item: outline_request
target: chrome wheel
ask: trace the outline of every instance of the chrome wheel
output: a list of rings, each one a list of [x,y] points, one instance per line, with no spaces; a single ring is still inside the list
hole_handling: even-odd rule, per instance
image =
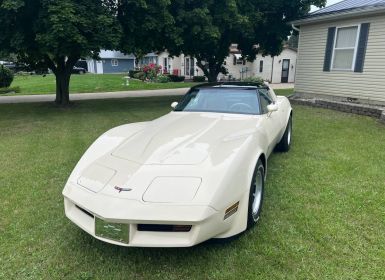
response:
[[[264,179],[261,170],[258,170],[255,176],[254,181],[255,186],[255,190],[253,194],[252,213],[253,220],[256,222],[259,218],[259,214],[262,200],[263,190],[263,181]]]

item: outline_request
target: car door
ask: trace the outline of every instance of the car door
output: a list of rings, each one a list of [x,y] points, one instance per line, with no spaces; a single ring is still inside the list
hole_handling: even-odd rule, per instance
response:
[[[273,104],[274,100],[270,94],[268,89],[258,89],[260,101],[261,113],[263,115],[262,124],[264,130],[267,136],[268,140],[268,147],[267,151],[268,155],[271,153],[280,139],[278,139],[281,133],[281,120],[280,111],[279,107],[277,112],[268,112],[268,105]]]

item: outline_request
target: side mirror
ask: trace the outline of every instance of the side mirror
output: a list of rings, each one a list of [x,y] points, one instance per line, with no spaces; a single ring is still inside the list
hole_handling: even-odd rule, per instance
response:
[[[267,108],[269,113],[275,112],[279,110],[277,109],[279,109],[277,104],[275,103],[273,103],[267,106]]]
[[[175,110],[178,105],[178,102],[174,102],[171,104],[171,108]]]

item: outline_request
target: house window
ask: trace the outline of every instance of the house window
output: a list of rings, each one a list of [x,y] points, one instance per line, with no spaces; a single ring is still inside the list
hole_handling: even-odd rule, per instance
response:
[[[234,54],[233,64],[236,65],[243,65],[245,64],[244,61],[245,63],[244,59],[243,59],[241,54]]]
[[[112,59],[111,62],[112,66],[117,67],[118,65],[118,60],[116,59]]]
[[[259,68],[259,72],[262,73],[263,71],[263,65],[264,63],[262,59],[260,62]]]
[[[358,41],[359,26],[352,26],[346,27],[337,28],[333,52],[332,67],[333,70],[354,70],[354,65],[356,54],[357,49]]]

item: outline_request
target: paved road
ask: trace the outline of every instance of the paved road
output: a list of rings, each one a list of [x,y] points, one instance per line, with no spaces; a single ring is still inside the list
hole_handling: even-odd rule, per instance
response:
[[[142,97],[165,96],[178,96],[183,95],[187,92],[189,88],[182,88],[178,89],[172,89],[150,90],[129,91],[119,92],[88,93],[75,94],[71,94],[70,97],[71,101],[87,100],[108,99],[126,98],[135,97]],[[45,95],[36,95],[4,96],[0,96],[0,104],[23,103],[48,102],[54,102],[56,96],[52,94],[47,94]],[[293,88],[293,84],[274,84],[276,85],[271,85],[274,89]]]

